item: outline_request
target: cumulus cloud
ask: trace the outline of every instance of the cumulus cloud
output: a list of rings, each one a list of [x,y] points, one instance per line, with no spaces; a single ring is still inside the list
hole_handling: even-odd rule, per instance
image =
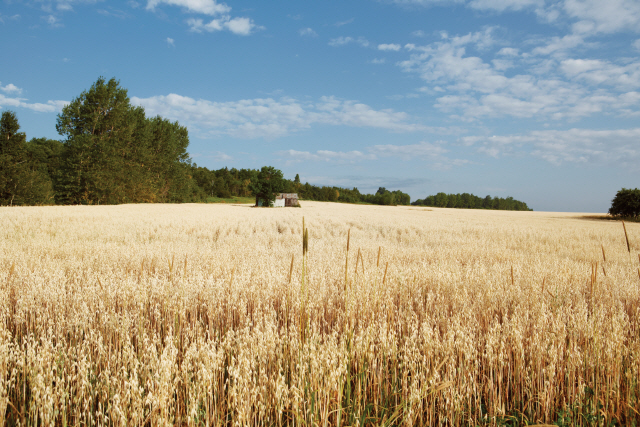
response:
[[[448,152],[442,145],[425,142],[421,142],[417,144],[401,145],[386,144],[382,145],[376,145],[370,148],[370,152],[380,157],[399,157],[405,160],[409,160],[413,158],[420,157],[420,158],[431,157],[431,158],[441,156]]]
[[[509,11],[507,10],[517,11],[530,8],[535,9],[539,9],[543,7],[545,3],[544,0],[460,0],[393,0],[394,3],[404,5],[418,5],[427,7],[432,6],[437,6],[461,4],[465,4],[472,9],[483,10],[488,10],[500,12]]]
[[[369,41],[363,37],[358,37],[358,38],[339,36],[341,37],[334,38],[329,41],[329,45],[336,47],[346,45],[351,43],[355,43],[360,45],[363,47],[369,47]]]
[[[218,3],[214,0],[148,0],[146,8],[149,10],[154,10],[158,5],[163,4],[182,7],[188,11],[194,13],[203,14],[213,16],[220,14],[226,14],[232,11],[230,7],[223,3],[222,4]]]
[[[401,49],[401,45],[397,44],[379,44],[378,46],[378,50],[385,51],[398,51]]]
[[[584,43],[584,38],[580,35],[574,34],[570,34],[562,37],[552,37],[545,45],[536,47],[532,51],[532,55],[541,55],[545,56],[553,54],[561,56],[566,55],[568,51],[577,47]]]
[[[551,22],[562,20],[572,22],[573,34],[590,35],[601,33],[614,33],[624,31],[640,32],[640,2],[633,0],[560,0],[553,1],[537,0],[389,0],[397,4],[404,5],[419,5],[425,7],[455,5],[460,4],[472,9],[502,13],[512,11],[532,11],[544,21]]]
[[[13,21],[20,19],[20,15],[19,14],[15,14],[11,16],[7,16],[3,15],[0,13],[0,23],[4,23],[7,19],[11,20],[15,20]]]
[[[191,156],[195,159],[204,158],[211,159],[218,162],[227,162],[235,159],[233,157],[221,151],[213,151],[215,152],[201,153],[195,153]]]
[[[361,160],[374,160],[375,156],[371,154],[366,154],[360,151],[353,151],[345,152],[325,150],[319,150],[315,152],[291,150],[285,150],[278,153],[280,156],[285,158],[290,162],[314,161],[343,163],[354,163]]]
[[[640,61],[635,61],[625,65],[619,66],[603,60],[577,59],[569,59],[561,62],[560,68],[567,76],[571,78],[585,81],[592,84],[598,85],[602,84],[616,86],[622,89],[634,89],[640,87]]]
[[[635,166],[640,158],[640,128],[604,130],[581,129],[576,128],[567,130],[552,130],[534,131],[524,134],[482,137],[467,137],[461,138],[461,142],[470,145],[478,145],[478,151],[495,157],[521,149],[528,151],[532,156],[541,158],[554,164],[573,163],[613,164]]]
[[[53,28],[58,28],[64,26],[62,25],[64,24],[60,23],[59,18],[51,14],[45,17],[44,18],[49,26]]]
[[[509,57],[515,57],[519,55],[519,50],[516,48],[505,47],[505,48],[500,49],[500,51],[496,54]]]
[[[469,7],[480,10],[491,10],[499,12],[509,11],[507,10],[517,11],[525,9],[539,9],[543,7],[545,3],[544,0],[471,0],[468,4]]]
[[[61,111],[63,107],[69,103],[68,101],[54,100],[55,101],[49,100],[46,104],[40,103],[28,103],[26,98],[15,98],[7,97],[1,94],[0,95],[0,107],[5,108],[5,107],[14,108],[25,108],[33,111],[49,113]]]
[[[636,0],[564,0],[563,5],[564,11],[571,17],[579,20],[579,25],[573,28],[580,30],[585,33],[613,33],[626,30],[640,32],[640,3]]]
[[[302,36],[307,36],[316,37],[319,35],[311,28],[307,27],[299,30],[299,34]]]
[[[580,118],[607,111],[616,111],[621,114],[631,116],[638,110],[637,91],[640,84],[640,61],[631,61],[618,65],[603,60],[571,59],[560,57],[544,57],[558,49],[544,45],[545,50],[534,48],[536,55],[519,53],[513,48],[502,48],[497,53],[498,58],[486,63],[483,58],[466,53],[471,49],[482,50],[482,46],[492,46],[491,30],[454,37],[443,34],[441,41],[424,46],[411,45],[409,59],[398,64],[406,72],[417,74],[431,86],[421,90],[435,94],[441,92],[434,105],[444,112],[451,113],[452,118],[471,121],[486,117],[510,116],[520,118],[545,117],[555,120]],[[526,72],[508,75],[504,72],[520,66]]]
[[[219,18],[214,19],[207,23],[204,23],[202,19],[196,18],[191,18],[186,21],[189,26],[191,31],[200,33],[204,31],[211,32],[226,30],[238,35],[250,35],[252,31],[256,26],[252,20],[248,18],[232,18],[226,15]]]
[[[308,128],[314,124],[321,124],[337,126],[366,127],[383,129],[398,132],[409,132],[425,130],[423,126],[411,122],[410,118],[406,113],[389,110],[376,110],[367,105],[355,101],[343,100],[333,97],[323,97],[315,103],[302,103],[290,98],[275,100],[271,98],[245,100],[229,102],[215,102],[187,97],[175,94],[147,98],[131,97],[132,104],[144,106],[149,115],[161,115],[188,125],[199,135],[227,135],[243,138],[254,138],[263,137],[269,139],[275,138]]]
[[[315,152],[293,150],[293,149],[281,151],[276,154],[286,159],[288,163],[294,163],[306,161],[317,162],[324,162],[341,164],[348,163],[355,163],[363,161],[373,161],[382,158],[399,158],[404,161],[415,159],[422,161],[427,161],[432,168],[441,169],[448,169],[454,166],[460,166],[471,162],[464,159],[456,159],[448,158],[445,154],[449,151],[442,146],[442,143],[435,144],[423,141],[417,144],[399,145],[389,144],[369,146],[363,151],[356,150],[352,151],[341,151],[319,150]]]
[[[175,46],[175,42],[174,39],[167,37],[166,40],[167,45],[171,47],[174,47]]]
[[[0,81],[0,90],[6,93],[11,93],[20,94],[22,93],[22,89],[17,87],[13,84],[8,84],[3,87]]]
[[[340,21],[335,23],[334,26],[339,27],[352,23],[355,19],[356,18],[351,18],[349,19],[344,21]]]
[[[223,3],[219,3],[214,0],[148,0],[146,9],[152,11],[162,4],[181,7],[185,12],[216,17],[207,22],[200,18],[190,18],[186,21],[191,31],[200,33],[205,31],[212,32],[227,30],[238,35],[250,35],[254,30],[263,28],[255,24],[252,19],[245,17],[232,17],[230,14],[232,8]]]

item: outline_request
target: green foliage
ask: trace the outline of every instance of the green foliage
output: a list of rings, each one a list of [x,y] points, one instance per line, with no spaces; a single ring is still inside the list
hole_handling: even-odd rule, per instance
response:
[[[300,183],[300,175],[295,174],[297,178],[291,179],[282,179],[283,185],[281,192],[286,193],[297,193],[299,198],[305,200],[313,200],[323,202],[361,203],[397,205],[408,205],[410,200],[409,195],[398,190],[392,192],[385,189],[383,193],[373,194],[361,194],[357,188],[352,189],[337,187],[320,186]],[[210,197],[224,198],[237,197],[244,197],[255,194],[251,189],[250,184],[258,179],[259,171],[254,169],[233,169],[224,168],[217,170],[210,170],[204,167],[200,167],[194,164],[191,169],[191,173],[199,191],[198,200],[206,201]]]
[[[127,90],[119,86],[119,82],[114,79],[107,82],[101,76],[88,91],[84,91],[67,105],[58,116],[56,127],[59,134],[67,138],[64,143],[66,150],[62,167],[64,179],[62,201],[74,204],[109,204],[141,201],[139,196],[132,195],[131,187],[136,187],[134,180],[140,180],[140,169],[130,167],[138,152],[148,141],[134,141],[134,133],[142,134],[136,127],[145,125],[141,120],[144,115],[143,110],[130,105]]]
[[[191,201],[197,191],[190,175],[190,160],[186,150],[189,143],[187,129],[177,123],[158,117],[147,119],[143,108],[131,106],[126,90],[114,79],[107,81],[101,76],[90,88],[66,106],[58,117],[56,128],[61,135],[65,136],[64,151],[61,157],[60,178],[56,187],[58,202],[76,204],[106,204],[152,202],[178,202]]]
[[[26,135],[19,131],[20,127],[15,113],[11,111],[4,111],[0,120],[0,205],[37,205],[53,203],[54,194],[52,182],[45,166],[41,164],[37,155],[31,152],[26,141]]]
[[[200,199],[205,201],[207,197],[228,198],[235,196],[244,197],[248,197],[252,195],[250,188],[251,181],[257,177],[258,170],[242,169],[239,170],[234,168],[230,169],[226,167],[216,171],[203,167],[199,167],[194,164],[191,169],[191,173],[195,183],[199,190]]]
[[[615,217],[637,219],[640,217],[640,189],[636,188],[632,189],[623,188],[618,191],[612,202],[611,206],[609,210],[609,214]]]
[[[504,198],[492,197],[487,195],[484,199],[469,193],[455,194],[447,194],[440,192],[435,195],[431,195],[423,199],[416,200],[412,205],[421,206],[455,208],[476,209],[510,210],[523,211],[532,211],[526,203],[516,200],[511,197]]]
[[[398,190],[392,192],[383,187],[379,187],[379,188],[375,195],[362,195],[362,201],[369,203],[381,205],[389,205],[393,206],[398,205],[410,205],[410,197],[409,195]]]
[[[272,206],[275,200],[277,193],[283,192],[285,185],[282,172],[279,170],[271,166],[263,166],[251,182],[249,188],[256,197],[256,206],[262,201],[262,206]]]
[[[614,427],[620,424],[614,419],[607,419],[603,414],[603,404],[595,397],[593,389],[589,387],[584,387],[584,395],[581,401],[575,402],[563,410],[558,412],[558,419],[554,424],[561,427],[578,426],[576,425]]]

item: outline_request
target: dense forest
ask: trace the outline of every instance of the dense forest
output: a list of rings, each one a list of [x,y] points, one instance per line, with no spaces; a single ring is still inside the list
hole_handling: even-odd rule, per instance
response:
[[[479,197],[469,193],[455,194],[447,194],[440,192],[435,195],[431,195],[423,199],[417,200],[410,204],[418,206],[476,209],[511,210],[522,211],[532,211],[528,207],[526,203],[516,200],[511,197],[504,198],[492,197],[488,195],[484,198]]]
[[[101,77],[90,88],[64,107],[57,118],[56,129],[63,139],[34,138],[28,142],[25,133],[21,132],[16,114],[11,111],[4,111],[0,120],[0,205],[100,204],[205,202],[212,198],[249,197],[255,195],[260,171],[252,169],[228,169],[210,170],[192,163],[187,151],[189,140],[187,128],[159,116],[147,118],[143,108],[131,105],[127,92],[114,78],[108,81]],[[299,199],[306,200],[387,205],[409,205],[411,196],[398,190],[390,191],[381,186],[375,194],[363,194],[356,188],[350,189],[332,186],[318,186],[307,183],[302,184],[297,174],[293,180],[283,178],[280,187],[283,192],[298,193]],[[529,210],[526,204],[509,197],[505,199],[487,197],[483,199],[466,193],[456,195],[439,194],[415,201],[413,205],[445,207],[520,210]]]

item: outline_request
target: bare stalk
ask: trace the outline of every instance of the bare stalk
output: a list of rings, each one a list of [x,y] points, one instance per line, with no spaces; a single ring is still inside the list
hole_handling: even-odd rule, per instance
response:
[[[622,221],[622,223],[625,235],[626,243],[627,245],[628,251],[630,254],[630,245],[626,228],[624,221]]]

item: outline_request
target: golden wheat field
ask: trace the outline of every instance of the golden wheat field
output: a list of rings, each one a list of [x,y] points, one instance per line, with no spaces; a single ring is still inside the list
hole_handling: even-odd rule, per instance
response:
[[[590,220],[578,214],[385,207],[303,202],[303,208],[263,209],[237,205],[142,205],[0,208],[0,424],[26,426],[107,425],[130,426],[369,426],[452,426],[555,424],[560,425],[638,425],[640,414],[640,223],[626,224],[627,238],[620,222]],[[303,216],[308,235],[308,252],[303,256]]]

